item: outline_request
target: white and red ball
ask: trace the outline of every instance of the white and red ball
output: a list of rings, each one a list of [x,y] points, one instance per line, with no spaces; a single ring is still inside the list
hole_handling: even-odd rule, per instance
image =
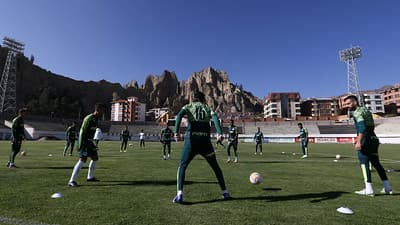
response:
[[[256,172],[252,172],[254,173],[251,173],[249,178],[250,182],[250,183],[255,184],[260,184],[263,180],[263,179],[260,173]]]

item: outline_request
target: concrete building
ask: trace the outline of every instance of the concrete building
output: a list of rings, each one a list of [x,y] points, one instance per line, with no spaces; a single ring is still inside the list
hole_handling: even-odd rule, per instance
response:
[[[310,98],[303,100],[301,104],[301,115],[303,116],[322,117],[326,117],[337,116],[339,113],[339,108],[338,99],[336,98]]]
[[[385,113],[384,104],[384,96],[382,93],[372,92],[366,92],[361,94],[361,98],[364,103],[364,106],[368,108],[368,110],[372,113],[379,114],[383,114]]]
[[[395,85],[394,86],[394,87],[386,89],[383,93],[384,95],[384,105],[387,110],[388,108],[390,112],[387,113],[393,113],[397,112],[397,114],[400,114],[400,83]]]
[[[112,102],[111,111],[111,121],[137,122],[145,122],[146,104],[142,103],[139,102],[137,97],[129,97],[126,99],[119,99]]]
[[[297,92],[273,92],[268,94],[264,99],[264,118],[281,118],[296,119],[296,117],[301,115],[300,104],[300,94]]]

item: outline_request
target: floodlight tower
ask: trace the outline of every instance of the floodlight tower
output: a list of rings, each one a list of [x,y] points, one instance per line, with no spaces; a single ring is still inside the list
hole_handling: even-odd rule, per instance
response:
[[[364,105],[363,101],[361,98],[359,80],[357,73],[356,64],[356,59],[360,58],[361,56],[361,48],[357,46],[348,49],[340,50],[339,53],[340,57],[340,61],[345,62],[346,62],[348,70],[348,94],[352,94],[357,96],[361,105]]]
[[[12,38],[4,37],[3,42],[3,47],[8,48],[8,52],[4,68],[2,74],[0,82],[0,114],[7,112],[15,114],[16,112],[16,87],[17,73],[16,75],[17,69],[17,57],[19,54],[23,54],[24,48],[24,44],[13,39]]]

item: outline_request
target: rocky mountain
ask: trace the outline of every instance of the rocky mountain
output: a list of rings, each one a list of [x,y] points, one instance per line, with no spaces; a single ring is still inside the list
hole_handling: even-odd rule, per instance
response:
[[[245,91],[239,86],[231,83],[226,72],[221,70],[216,70],[211,67],[209,67],[201,71],[193,73],[187,80],[179,82],[175,73],[176,72],[165,71],[159,76],[155,76],[151,75],[147,77],[144,86],[144,90],[146,97],[146,101],[149,107],[169,107],[175,112],[185,104],[189,103],[193,96],[195,91],[200,91],[204,93],[207,100],[207,104],[217,112],[262,112],[262,104],[260,100],[249,92]]]
[[[188,80],[182,81],[178,81],[177,76],[175,72],[165,71],[159,76],[149,75],[146,79],[144,84],[139,86],[138,81],[132,81],[123,86],[118,83],[111,83],[105,80],[95,81],[79,81],[60,75],[58,75],[34,65],[32,60],[30,60],[24,56],[19,56],[17,66],[17,107],[27,106],[33,114],[37,115],[70,118],[81,118],[92,111],[93,107],[96,102],[103,102],[109,105],[114,98],[125,98],[129,96],[134,96],[138,97],[140,101],[146,103],[148,109],[155,107],[169,107],[175,112],[182,106],[190,101],[193,96],[194,91],[199,90],[205,93],[207,97],[207,103],[214,109],[219,112],[261,112],[262,108],[261,101],[249,92],[242,90],[242,88],[230,82],[226,72],[214,69],[210,67],[198,72],[193,73]],[[0,71],[2,72],[4,67],[7,54],[7,50],[0,47]],[[109,111],[105,117],[109,117]]]

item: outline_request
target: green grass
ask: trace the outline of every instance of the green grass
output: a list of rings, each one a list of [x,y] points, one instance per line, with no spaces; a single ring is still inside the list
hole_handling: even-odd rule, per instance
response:
[[[10,218],[24,221],[28,224],[42,223],[51,224],[214,224],[350,224],[399,224],[400,198],[397,194],[392,196],[378,195],[373,198],[354,195],[354,191],[362,188],[363,182],[361,171],[351,145],[329,144],[314,144],[310,146],[310,158],[301,161],[299,145],[292,144],[264,144],[264,156],[253,155],[254,145],[247,143],[239,144],[240,164],[224,164],[226,153],[220,146],[217,151],[217,157],[224,174],[228,188],[235,199],[231,201],[221,201],[220,191],[214,175],[206,162],[199,156],[194,159],[187,171],[187,182],[184,189],[186,205],[174,205],[172,200],[176,192],[176,175],[182,143],[173,144],[173,160],[161,161],[161,146],[157,143],[147,143],[147,150],[139,150],[136,143],[125,153],[119,153],[119,142],[100,142],[100,160],[97,165],[96,176],[102,182],[94,183],[86,183],[87,163],[78,178],[79,188],[70,188],[66,186],[77,157],[61,157],[64,141],[33,142],[24,142],[22,148],[27,150],[28,156],[17,156],[16,163],[20,168],[10,169],[5,167],[10,146],[9,142],[0,142],[0,157],[2,166],[0,168],[0,222],[7,224],[2,218]],[[379,152],[385,169],[400,169],[400,158],[399,145],[382,145]],[[256,171],[263,175],[264,181],[259,185],[249,184],[249,173]],[[400,189],[399,172],[387,173],[395,191]],[[336,210],[340,206],[347,206],[354,210],[354,215],[339,214]],[[375,191],[377,192],[383,187],[375,171],[373,177]],[[66,197],[59,199],[49,198],[54,192],[62,192]],[[338,162],[333,162],[335,154],[341,154],[344,158]]]

